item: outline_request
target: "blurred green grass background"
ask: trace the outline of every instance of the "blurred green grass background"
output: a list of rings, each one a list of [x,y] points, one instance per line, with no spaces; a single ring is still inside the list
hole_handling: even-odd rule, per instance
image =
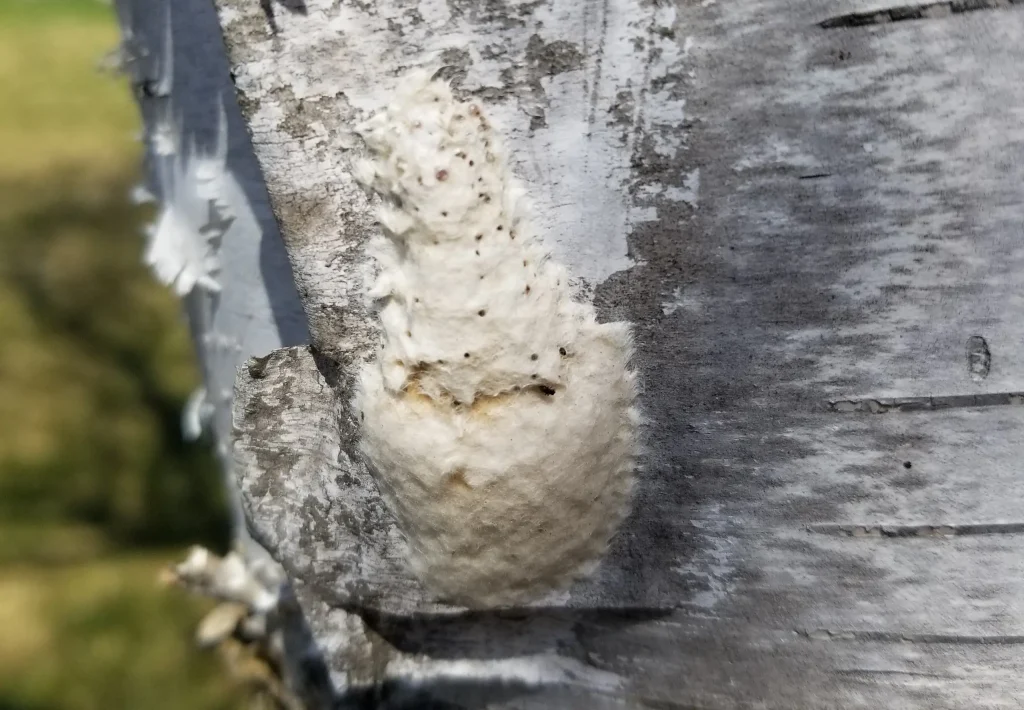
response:
[[[177,299],[154,281],[139,259],[143,245],[140,228],[152,211],[129,204],[128,191],[139,178],[138,118],[126,81],[99,72],[98,61],[118,43],[113,9],[95,0],[0,0],[0,710],[219,709],[242,707],[217,658],[192,646],[192,630],[208,605],[156,584],[157,573],[194,542],[225,549],[227,525],[216,464],[205,445],[186,445],[180,438],[179,413],[198,376]]]

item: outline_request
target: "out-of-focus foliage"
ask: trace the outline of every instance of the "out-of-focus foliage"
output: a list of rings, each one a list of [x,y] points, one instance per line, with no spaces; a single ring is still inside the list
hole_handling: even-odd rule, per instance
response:
[[[238,706],[216,658],[193,649],[190,636],[203,606],[155,583],[157,572],[192,542],[223,549],[227,531],[218,469],[206,446],[182,444],[179,422],[182,404],[198,378],[178,301],[154,281],[140,262],[142,225],[152,210],[130,205],[127,192],[140,175],[137,114],[125,81],[99,72],[99,60],[118,43],[112,9],[93,0],[0,0],[0,630],[0,710],[133,708],[202,710]]]

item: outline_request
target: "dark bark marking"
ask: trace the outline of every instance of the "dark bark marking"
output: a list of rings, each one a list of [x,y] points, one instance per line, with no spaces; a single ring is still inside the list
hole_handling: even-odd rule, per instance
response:
[[[283,7],[290,12],[295,14],[306,15],[308,11],[304,0],[260,0],[260,6],[266,18],[266,20],[272,34],[275,35],[279,33],[279,27],[276,20],[274,5],[275,2]]]
[[[923,4],[899,6],[871,11],[851,13],[832,17],[820,22],[819,26],[824,29],[848,28],[913,20],[938,19],[980,10],[1007,9],[1016,4],[1024,4],[1024,0],[953,0]]]
[[[972,379],[976,381],[981,381],[987,377],[991,368],[991,351],[985,338],[981,336],[975,335],[968,338],[966,349],[968,370]]]
[[[977,645],[1024,645],[1024,635],[973,635],[930,633],[920,633],[912,634],[893,632],[816,629],[814,630],[796,630],[797,635],[813,640],[896,643],[926,644]]]
[[[949,525],[945,524],[935,525],[867,525],[845,524],[820,524],[808,526],[808,532],[834,536],[851,537],[915,538],[926,537],[950,537],[976,535],[1011,534],[1024,534],[1024,523],[981,523],[977,524]]]
[[[935,396],[906,397],[894,398],[836,400],[828,403],[829,410],[838,413],[864,413],[881,414],[893,412],[912,412],[954,408],[1000,406],[1017,406],[1024,405],[1024,392],[1008,392],[1004,393],[993,393]]]

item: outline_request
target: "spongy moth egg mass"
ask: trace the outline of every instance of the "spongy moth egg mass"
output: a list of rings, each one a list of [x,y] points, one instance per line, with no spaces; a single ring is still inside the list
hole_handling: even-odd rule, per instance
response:
[[[480,104],[457,102],[447,85],[418,72],[402,82],[392,102],[358,128],[371,158],[355,167],[354,177],[382,198],[379,219],[383,233],[370,245],[380,271],[370,294],[379,299],[383,347],[362,370],[355,405],[361,414],[361,446],[383,496],[407,541],[409,567],[439,598],[471,607],[518,604],[565,586],[594,567],[628,509],[637,440],[634,379],[629,369],[630,333],[626,323],[598,324],[591,304],[576,302],[565,285],[569,279],[530,226],[530,211],[524,192],[506,165],[502,145]]]

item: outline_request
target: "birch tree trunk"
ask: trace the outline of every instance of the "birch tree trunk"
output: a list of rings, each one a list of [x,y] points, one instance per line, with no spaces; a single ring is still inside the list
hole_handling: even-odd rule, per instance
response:
[[[188,296],[198,342],[221,333],[237,348],[223,360],[202,347],[219,443],[234,442],[233,470],[247,527],[285,570],[326,661],[339,702],[384,707],[620,708],[916,708],[1017,707],[1024,687],[1024,556],[1020,554],[1024,401],[1022,187],[1024,180],[1024,8],[1013,0],[968,0],[888,7],[876,0],[379,0],[216,0],[217,14],[193,0],[187,13],[174,10],[175,82],[191,87],[181,110],[211,135],[221,93],[228,116],[229,165],[254,221],[218,244],[220,296]],[[634,323],[647,448],[630,515],[598,570],[559,598],[523,608],[471,611],[436,604],[405,568],[401,535],[357,453],[359,426],[349,401],[358,370],[377,347],[377,325],[364,296],[374,207],[353,180],[354,126],[388,101],[400,74],[429,66],[496,118],[515,167],[537,204],[538,226],[602,318]],[[234,366],[254,354],[237,378],[232,434],[226,400]],[[264,180],[280,235],[264,207]]]

